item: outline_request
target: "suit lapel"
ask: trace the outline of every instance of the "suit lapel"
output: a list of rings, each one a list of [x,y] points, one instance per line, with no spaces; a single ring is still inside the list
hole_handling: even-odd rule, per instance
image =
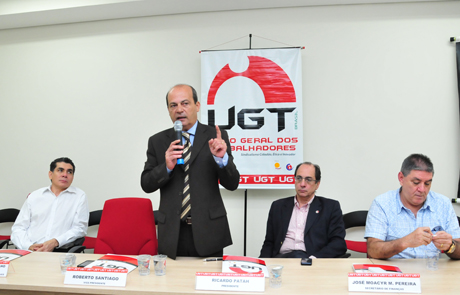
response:
[[[310,206],[306,224],[305,229],[305,236],[309,230],[317,220],[322,209],[322,205],[316,195],[313,201]]]
[[[294,199],[292,198],[288,198],[284,203],[282,208],[281,217],[281,227],[283,231],[281,236],[286,237],[287,232],[292,214],[293,209],[294,205]],[[284,238],[283,237],[283,240],[284,242]]]
[[[169,148],[169,144],[173,141],[176,140],[176,136],[174,128],[171,128],[169,132],[167,133],[167,137],[168,136],[170,140],[169,139],[168,143],[169,141],[168,146]]]
[[[197,127],[193,144],[191,153],[190,164],[195,160],[198,154],[205,144],[207,144],[207,141],[210,136],[207,131],[207,127],[206,129],[202,124],[198,122],[198,126]]]

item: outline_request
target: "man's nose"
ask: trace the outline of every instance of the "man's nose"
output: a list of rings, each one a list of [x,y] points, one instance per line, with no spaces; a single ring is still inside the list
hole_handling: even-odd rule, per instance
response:
[[[421,193],[422,192],[426,191],[427,187],[425,184],[421,183],[418,185],[418,189]]]

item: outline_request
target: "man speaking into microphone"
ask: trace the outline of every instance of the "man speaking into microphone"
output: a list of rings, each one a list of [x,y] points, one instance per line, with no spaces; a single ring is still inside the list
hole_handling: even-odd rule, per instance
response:
[[[223,130],[202,124],[197,119],[197,114],[200,108],[196,91],[191,85],[179,84],[170,89],[166,96],[167,108],[174,127],[160,132],[150,137],[148,142],[147,159],[141,177],[141,187],[147,194],[160,189],[160,205],[156,218],[158,222],[158,252],[174,259],[178,256],[207,257],[221,257],[223,253],[223,248],[232,244],[231,236],[225,209],[219,188],[219,183],[228,190],[234,190],[238,187],[240,175],[233,161],[230,144],[227,133]],[[182,138],[178,138],[179,123],[176,121],[182,122]]]

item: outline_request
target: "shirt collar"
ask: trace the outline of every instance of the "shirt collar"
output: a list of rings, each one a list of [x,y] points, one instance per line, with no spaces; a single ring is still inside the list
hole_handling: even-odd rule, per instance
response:
[[[298,206],[300,205],[299,204],[297,200],[297,198],[295,195],[294,200],[294,205],[298,207],[298,208],[302,208]],[[305,205],[303,206],[309,206],[313,201],[315,197],[315,194],[310,201]]]
[[[185,132],[189,133],[189,134],[194,136],[196,133],[197,126],[198,124],[198,119],[193,126],[188,130]]]
[[[429,191],[427,195],[427,197],[424,203],[424,204],[421,209],[427,209],[433,212],[434,212],[433,205],[433,201],[431,197],[431,191]]]
[[[402,204],[400,192],[401,192],[401,188],[400,187],[397,191],[396,198],[397,200],[396,201],[398,205],[397,210],[397,214],[400,214],[402,210],[404,207],[404,205]]]
[[[62,192],[76,193],[76,189],[72,186],[70,186],[65,190]],[[50,186],[46,188],[43,192],[44,193],[48,191],[54,194],[51,189],[51,184]]]
[[[427,209],[433,212],[435,211],[432,209],[432,205],[431,190],[427,195],[427,197],[423,205],[419,210],[419,211],[423,209],[425,210]],[[397,214],[401,213],[401,210],[404,208],[408,210],[410,210],[404,206],[401,200],[401,196],[400,194],[401,188],[397,190],[397,202],[398,206],[397,210]]]

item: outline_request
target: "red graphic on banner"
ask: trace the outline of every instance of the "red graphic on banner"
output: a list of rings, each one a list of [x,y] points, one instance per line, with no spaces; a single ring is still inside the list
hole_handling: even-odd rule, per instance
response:
[[[248,78],[254,81],[261,89],[264,95],[266,103],[291,103],[296,101],[295,91],[292,83],[289,77],[282,68],[272,61],[266,58],[257,56],[248,56],[249,61],[249,65],[247,70],[241,73],[236,73],[231,70],[229,64],[226,65],[218,72],[211,85],[208,94],[207,105],[214,105],[216,93],[223,83],[232,78],[240,76]]]
[[[247,175],[240,175],[240,184],[290,184],[294,184],[295,180],[294,175],[290,174],[284,175],[277,175],[279,174],[271,175],[249,175],[245,174]]]

